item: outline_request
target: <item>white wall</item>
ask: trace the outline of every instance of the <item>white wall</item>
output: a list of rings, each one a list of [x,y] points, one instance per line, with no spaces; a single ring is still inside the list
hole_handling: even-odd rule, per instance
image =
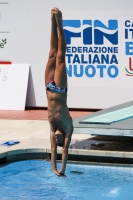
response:
[[[0,48],[0,60],[10,61],[14,64],[30,64],[31,68],[30,75],[28,92],[26,105],[28,106],[47,107],[47,101],[45,93],[44,77],[44,73],[45,67],[47,61],[49,48],[50,28],[50,10],[55,6],[60,8],[64,14],[64,19],[75,19],[79,18],[83,19],[83,14],[88,20],[90,16],[92,20],[95,19],[95,16],[104,18],[108,20],[108,13],[110,10],[110,18],[112,12],[112,17],[126,19],[126,13],[128,18],[132,19],[133,1],[131,0],[113,0],[109,1],[105,0],[84,0],[80,1],[74,0],[69,0],[65,1],[61,0],[51,0],[47,1],[43,0],[4,0],[1,2],[7,2],[10,4],[0,4],[0,41],[5,38],[7,38],[7,44],[5,44],[4,48]],[[105,78],[105,85],[104,87],[101,78],[97,85],[93,84],[98,80],[93,79],[91,84],[89,79],[89,85],[84,88],[84,78],[80,79],[80,82],[81,84],[76,87],[75,81],[79,84],[79,79],[73,78],[68,79],[69,83],[68,102],[68,106],[72,108],[103,108],[108,107],[129,101],[133,99],[133,92],[131,92],[132,86],[130,86],[123,84],[122,77],[118,81],[119,83],[117,84],[117,80],[114,81],[114,84],[110,85],[110,79],[109,82],[109,86],[107,83],[109,78]],[[124,81],[127,83],[131,83],[133,78],[125,77]],[[123,63],[121,59],[122,52],[119,59],[121,64]],[[125,59],[123,64],[127,64]],[[78,17],[77,15],[78,11],[80,11]],[[3,32],[2,31],[8,31],[10,33]],[[121,29],[123,28],[121,24]],[[121,49],[121,44],[119,44]],[[125,67],[123,65],[123,70]],[[116,87],[115,85],[120,85]],[[122,13],[125,12],[125,15]],[[125,76],[123,73],[123,77]]]

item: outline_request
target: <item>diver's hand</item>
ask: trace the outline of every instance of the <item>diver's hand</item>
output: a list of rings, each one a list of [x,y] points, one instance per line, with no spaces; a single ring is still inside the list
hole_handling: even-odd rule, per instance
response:
[[[61,175],[60,176],[64,178],[67,177],[61,170],[57,172]]]
[[[60,176],[59,172],[55,169],[54,168],[54,173],[58,176]]]

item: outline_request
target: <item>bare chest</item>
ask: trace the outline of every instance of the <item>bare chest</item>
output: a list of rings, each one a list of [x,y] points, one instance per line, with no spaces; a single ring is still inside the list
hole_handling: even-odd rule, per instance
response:
[[[72,126],[72,117],[71,119],[70,115],[62,115],[58,113],[53,116],[51,114],[49,117],[49,122],[51,130],[55,132],[57,130],[59,130],[65,133],[69,132]]]

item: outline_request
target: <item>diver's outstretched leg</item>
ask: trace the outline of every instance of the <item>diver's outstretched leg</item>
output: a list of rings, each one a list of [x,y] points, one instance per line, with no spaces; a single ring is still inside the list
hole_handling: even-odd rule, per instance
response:
[[[66,70],[65,57],[66,47],[66,43],[65,39],[64,32],[62,24],[62,14],[60,10],[56,8],[55,9],[55,16],[57,25],[58,33],[58,49],[56,57],[56,66],[54,78],[56,85],[62,88],[68,87],[67,86],[67,77]]]
[[[58,40],[57,25],[55,17],[55,9],[52,9],[51,12],[51,31],[50,46],[50,50],[48,60],[45,71],[45,85],[47,85],[50,81],[54,79],[54,76],[56,64],[56,56],[58,48]]]

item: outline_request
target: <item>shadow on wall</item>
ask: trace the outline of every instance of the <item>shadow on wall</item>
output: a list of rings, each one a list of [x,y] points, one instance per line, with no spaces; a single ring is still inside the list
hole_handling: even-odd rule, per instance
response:
[[[31,107],[35,107],[36,105],[35,93],[34,89],[33,80],[31,68],[30,66],[29,73],[28,86],[27,90],[26,105],[26,106]]]

